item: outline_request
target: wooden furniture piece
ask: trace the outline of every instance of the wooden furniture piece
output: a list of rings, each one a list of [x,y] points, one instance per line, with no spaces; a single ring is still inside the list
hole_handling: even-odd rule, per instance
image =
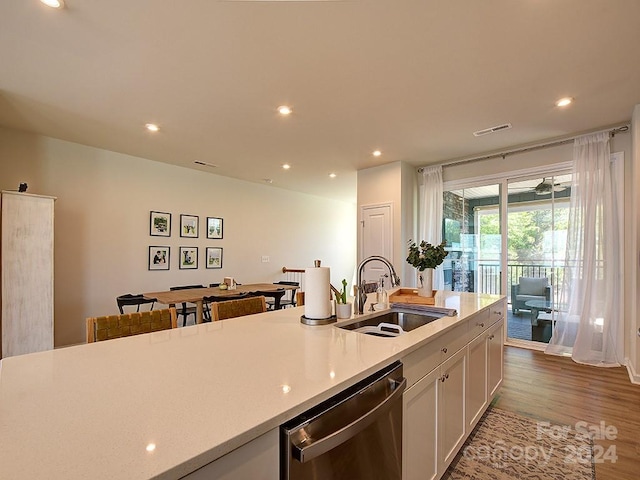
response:
[[[220,296],[215,295],[209,296],[203,298],[203,322],[212,322],[211,313],[211,309],[210,305],[213,303],[232,300],[237,300],[247,298],[252,294],[244,292],[246,293],[238,293],[234,295]]]
[[[143,293],[144,298],[156,298],[158,303],[169,305],[185,302],[196,303],[196,317],[197,323],[202,323],[204,318],[203,311],[203,299],[207,296],[213,296],[226,297],[243,293],[248,293],[260,290],[263,291],[273,291],[279,288],[290,289],[298,288],[293,286],[268,283],[251,284],[239,285],[233,290],[221,290],[217,287],[205,288],[200,288],[154,292]]]
[[[289,306],[295,307],[297,303],[297,299],[296,294],[297,290],[300,286],[300,282],[290,281],[281,281],[274,283],[277,285],[285,285],[295,287],[294,289],[291,289],[291,294],[284,299],[280,301],[280,308],[285,308]]]
[[[1,294],[0,333],[2,340],[0,346],[0,358],[53,349],[54,341],[54,197],[43,196],[17,192],[3,191],[1,196],[0,283]]]
[[[176,309],[172,307],[167,309],[98,317],[87,318],[87,343],[91,343],[100,341],[169,329],[177,328],[177,318]]]
[[[125,314],[124,307],[127,306],[136,306],[136,312],[140,312],[140,305],[146,304],[150,304],[149,310],[153,310],[153,307],[156,301],[155,298],[146,299],[142,294],[131,294],[130,293],[116,297],[116,301],[121,314]]]
[[[280,288],[274,291],[257,291],[252,294],[258,296],[264,296],[266,300],[267,308],[269,310],[278,310],[284,307],[282,299],[287,292],[284,288]],[[292,291],[292,295],[296,292]],[[270,298],[273,300],[268,300]]]
[[[182,326],[186,326],[188,315],[194,315],[194,324],[197,323],[197,305],[188,306],[187,303],[194,303],[192,302],[182,302],[181,308],[177,309],[177,315],[183,317],[183,321]],[[178,286],[170,287],[170,290],[175,290],[196,289],[205,288],[204,285],[187,285],[183,286]]]
[[[213,303],[211,309],[213,321],[225,320],[225,319],[266,312],[267,312],[265,298],[262,296],[258,296],[237,300],[232,300]]]

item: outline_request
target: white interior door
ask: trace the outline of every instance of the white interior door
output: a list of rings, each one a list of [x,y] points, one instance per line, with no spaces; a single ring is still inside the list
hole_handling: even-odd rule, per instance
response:
[[[362,241],[361,250],[361,260],[373,255],[379,255],[391,260],[393,257],[392,244],[393,246],[392,225],[392,204],[380,204],[376,205],[363,206],[361,209]],[[363,278],[368,282],[377,281],[380,276],[388,273],[386,266],[380,262],[370,262],[365,267],[363,274]],[[386,283],[387,287],[391,284]]]

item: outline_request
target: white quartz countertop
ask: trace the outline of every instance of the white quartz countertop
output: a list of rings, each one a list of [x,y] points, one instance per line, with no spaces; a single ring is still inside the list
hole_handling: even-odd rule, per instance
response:
[[[501,296],[439,291],[436,305],[458,309],[458,317],[446,317],[395,338],[374,337],[329,326],[305,326],[300,321],[304,306],[223,321],[3,359],[0,364],[0,478],[4,480],[23,479],[121,479],[180,478],[266,432],[406,354],[463,319],[497,301]],[[152,443],[156,449],[146,451]]]

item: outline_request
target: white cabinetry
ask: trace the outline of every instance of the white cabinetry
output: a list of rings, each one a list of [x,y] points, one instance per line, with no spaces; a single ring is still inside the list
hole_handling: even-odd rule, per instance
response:
[[[504,352],[503,344],[504,338],[504,320],[500,319],[496,324],[492,326],[488,333],[487,339],[488,351],[488,395],[491,399],[502,384],[503,378]]]
[[[468,350],[469,351],[468,358],[469,365],[467,383],[467,428],[471,429],[475,425],[482,415],[488,403],[487,372],[487,339],[485,333],[474,339],[469,345]]]
[[[502,381],[502,353],[504,301],[499,301],[489,308],[479,312],[443,335],[403,358],[405,375],[410,386],[404,394],[403,441],[403,480],[434,480],[441,477],[486,409]]]
[[[273,480],[279,478],[279,429],[275,428],[268,432],[218,459],[181,478],[185,480]]]
[[[0,330],[2,338],[0,358],[45,350],[53,349],[53,256],[54,240],[53,233],[54,211],[54,198],[22,193],[3,191],[1,199],[0,276],[1,302],[1,315]]]
[[[438,411],[437,413],[439,385],[441,376],[439,366],[418,381],[403,394],[403,462],[403,479],[410,479],[435,480],[438,476],[438,465],[437,456],[439,452],[437,445]]]
[[[467,437],[465,414],[467,349],[463,348],[441,365],[441,374],[438,397],[439,401],[438,412],[438,427],[440,452],[438,466],[439,476],[442,475],[455,456]]]

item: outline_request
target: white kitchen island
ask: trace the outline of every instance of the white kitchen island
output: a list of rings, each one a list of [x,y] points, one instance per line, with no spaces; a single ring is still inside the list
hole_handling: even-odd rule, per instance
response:
[[[439,291],[435,305],[458,309],[457,317],[446,317],[392,339],[376,337],[328,326],[307,326],[300,323],[301,307],[217,322],[3,359],[0,366],[0,479],[118,479],[181,478],[233,451],[243,453],[238,448],[263,435],[272,435],[277,426],[398,359],[406,360],[405,375],[413,382],[419,381],[423,347],[451,335],[477,313],[489,312],[492,305],[504,305],[502,296]]]

